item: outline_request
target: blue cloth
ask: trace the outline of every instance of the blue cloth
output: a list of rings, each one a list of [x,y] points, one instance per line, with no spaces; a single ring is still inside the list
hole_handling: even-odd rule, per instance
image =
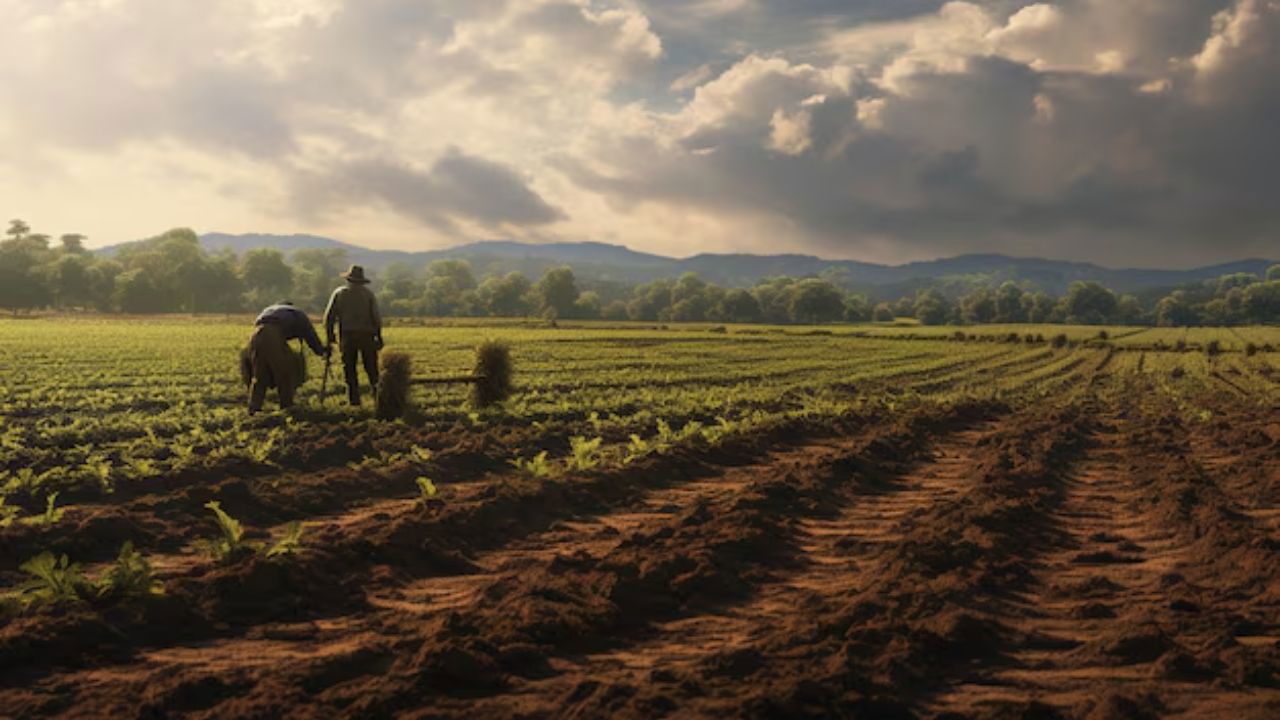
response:
[[[271,324],[278,327],[286,341],[298,338],[302,338],[317,355],[322,355],[325,351],[325,347],[321,342],[313,326],[306,313],[292,306],[286,305],[272,305],[263,310],[255,321],[255,325]]]

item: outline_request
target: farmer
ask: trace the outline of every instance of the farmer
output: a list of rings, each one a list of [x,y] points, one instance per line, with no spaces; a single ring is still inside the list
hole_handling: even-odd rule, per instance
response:
[[[322,345],[314,327],[306,314],[286,300],[263,309],[255,321],[255,328],[249,344],[253,378],[248,410],[251,415],[258,412],[263,406],[267,389],[274,385],[277,390],[281,409],[292,407],[295,389],[300,381],[299,370],[287,344],[289,340],[301,337],[318,356],[327,357],[330,350]]]
[[[367,286],[369,282],[361,266],[353,265],[343,277],[347,281],[346,285],[334,291],[325,314],[324,321],[328,343],[331,347],[335,341],[334,324],[338,325],[340,336],[340,346],[350,405],[360,405],[360,390],[358,382],[357,359],[361,360],[372,389],[376,395],[378,382],[378,364],[377,353],[383,348],[382,323],[375,296]]]

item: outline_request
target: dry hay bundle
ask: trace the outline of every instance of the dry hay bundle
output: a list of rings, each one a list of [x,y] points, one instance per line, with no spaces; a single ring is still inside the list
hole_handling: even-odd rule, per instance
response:
[[[471,401],[477,407],[486,407],[506,400],[513,392],[513,367],[509,345],[504,342],[490,339],[483,342],[476,348],[475,383],[472,390]]]
[[[477,408],[487,407],[507,399],[513,392],[513,367],[509,345],[501,341],[488,340],[476,347],[476,360],[473,375],[462,377],[428,378],[412,379],[411,374],[411,359],[406,353],[384,352],[381,361],[381,374],[378,388],[376,416],[381,419],[395,419],[403,416],[408,407],[409,388],[415,384],[441,384],[468,383],[472,384],[471,403]]]
[[[388,420],[402,417],[408,405],[408,396],[411,379],[411,359],[408,354],[400,352],[384,352],[382,356],[376,403],[376,416],[380,419]]]

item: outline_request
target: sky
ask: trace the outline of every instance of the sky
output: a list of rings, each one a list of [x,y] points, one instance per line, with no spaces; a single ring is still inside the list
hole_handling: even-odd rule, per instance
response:
[[[433,249],[486,239],[607,242],[679,257],[703,252],[800,253],[894,263],[983,251],[1084,261],[1113,266],[1184,267],[1250,257],[1280,257],[1280,0],[956,0],[0,0],[0,212],[50,234],[82,232],[97,246],[146,237],[180,225],[202,232],[314,233],[378,248]]]

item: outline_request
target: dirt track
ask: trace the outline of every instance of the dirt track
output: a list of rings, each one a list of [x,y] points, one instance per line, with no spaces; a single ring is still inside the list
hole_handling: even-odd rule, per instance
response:
[[[705,717],[1014,718],[1280,717],[1280,537],[1280,437],[1267,416],[1242,414],[1195,426],[1157,410],[1127,411],[1095,401],[1052,410],[974,403],[792,426],[700,453],[684,452],[561,482],[523,480],[509,473],[485,444],[438,457],[453,479],[428,507],[394,492],[346,492],[361,485],[358,471],[338,470],[307,475],[303,487],[229,479],[209,490],[258,527],[270,528],[301,514],[313,522],[308,552],[284,565],[253,559],[227,568],[192,562],[187,547],[202,529],[180,519],[206,492],[182,488],[87,513],[82,525],[115,539],[134,532],[168,574],[169,595],[138,609],[82,610],[18,619],[0,627],[0,716],[239,717]],[[289,500],[311,492],[304,511]],[[92,513],[125,519],[111,526]]]

